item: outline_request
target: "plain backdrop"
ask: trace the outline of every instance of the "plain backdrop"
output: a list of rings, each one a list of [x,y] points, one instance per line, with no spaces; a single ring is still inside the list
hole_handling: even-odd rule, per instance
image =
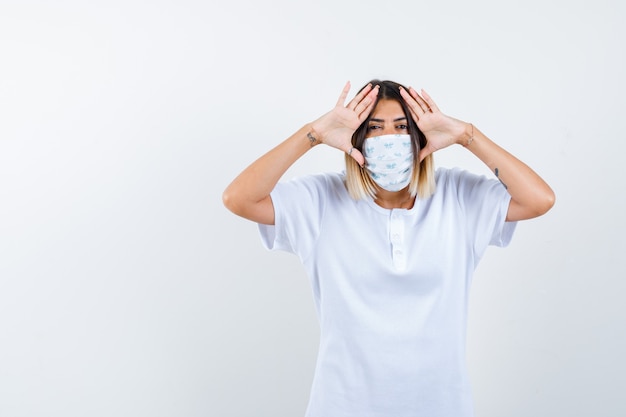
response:
[[[353,92],[372,78],[386,78],[427,90],[446,114],[474,123],[492,139],[530,165],[556,190],[557,204],[546,216],[519,224],[512,244],[506,249],[490,248],[475,274],[469,314],[468,361],[478,417],[626,416],[626,311],[623,300],[626,292],[624,167],[626,91],[625,5],[618,0],[434,1],[253,1],[136,0],[68,1],[0,0],[0,417],[63,416],[151,416],[288,417],[304,415],[317,352],[318,328],[309,284],[295,255],[263,250],[255,225],[231,214],[221,204],[221,191],[248,163],[333,106],[346,80],[352,82]],[[343,168],[342,153],[318,146],[295,164],[284,177]],[[461,147],[438,151],[435,163],[491,175],[484,165]]]

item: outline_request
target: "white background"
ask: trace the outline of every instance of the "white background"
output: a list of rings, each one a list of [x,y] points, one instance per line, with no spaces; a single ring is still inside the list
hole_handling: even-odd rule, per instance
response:
[[[262,249],[255,225],[228,213],[221,204],[222,189],[249,163],[303,125],[330,109],[347,79],[355,90],[372,78],[390,79],[427,90],[445,113],[470,122],[535,169],[556,190],[557,204],[546,216],[520,224],[512,244],[506,249],[490,248],[475,276],[470,312],[468,358],[478,417],[626,416],[625,254],[624,131],[626,56],[625,5],[617,0],[435,1],[152,1],[0,1],[0,416],[36,416],[272,416],[301,416],[305,409],[317,350],[318,330],[311,293],[303,269],[294,256]],[[342,154],[318,146],[291,169],[289,175],[342,169]],[[454,148],[435,154],[439,166],[458,166],[489,175],[488,170],[467,151]]]

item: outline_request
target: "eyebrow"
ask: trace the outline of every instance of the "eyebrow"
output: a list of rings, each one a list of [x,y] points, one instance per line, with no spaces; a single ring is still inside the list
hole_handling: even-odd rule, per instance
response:
[[[376,122],[383,123],[386,121],[383,119],[372,118],[371,117],[370,122]],[[393,120],[393,122],[402,121],[402,120],[406,120],[406,117],[402,116],[404,117],[400,117]]]

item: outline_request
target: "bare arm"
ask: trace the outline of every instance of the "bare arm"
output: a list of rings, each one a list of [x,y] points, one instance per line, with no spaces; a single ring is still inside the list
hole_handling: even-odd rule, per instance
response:
[[[255,222],[270,225],[274,224],[274,208],[269,194],[282,176],[292,164],[314,146],[317,142],[313,142],[306,136],[308,134],[315,138],[312,126],[309,124],[304,126],[286,140],[255,161],[233,180],[223,193],[223,203],[233,213]]]
[[[467,142],[473,133],[473,140],[465,147],[469,150],[488,166],[505,187],[511,196],[511,200],[507,214],[506,221],[518,221],[537,217],[544,214],[554,205],[555,195],[553,191],[543,179],[528,166],[492,141],[476,128],[467,124],[466,131]]]
[[[492,141],[472,125],[450,117],[443,114],[431,98],[423,90],[421,95],[411,88],[408,92],[404,90],[400,92],[411,108],[412,116],[428,140],[427,146],[419,152],[422,159],[429,154],[453,144],[459,144],[463,145],[486,164],[507,189],[511,197],[506,220],[511,222],[533,218],[544,214],[554,205],[555,195],[553,191],[545,181],[528,166]]]
[[[224,192],[222,197],[224,204],[229,210],[238,215],[258,223],[273,225],[275,221],[274,209],[270,194],[282,176],[290,166],[310,149],[320,142],[344,151],[349,151],[351,147],[351,136],[356,129],[368,115],[373,107],[378,88],[367,87],[345,106],[344,105],[350,86],[348,82],[342,92],[336,105],[332,110],[313,122],[304,126],[287,139],[255,161],[233,180]],[[358,150],[354,150],[350,155],[360,164],[364,163],[364,158]]]

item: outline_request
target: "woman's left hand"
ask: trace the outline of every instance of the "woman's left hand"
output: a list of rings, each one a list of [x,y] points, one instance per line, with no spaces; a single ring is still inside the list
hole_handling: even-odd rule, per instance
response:
[[[467,139],[466,129],[468,124],[443,114],[429,95],[423,89],[420,94],[410,86],[408,92],[404,88],[400,88],[400,92],[411,112],[412,118],[426,137],[428,145],[420,150],[419,157],[420,161],[430,154],[454,144],[461,143],[466,143]]]

